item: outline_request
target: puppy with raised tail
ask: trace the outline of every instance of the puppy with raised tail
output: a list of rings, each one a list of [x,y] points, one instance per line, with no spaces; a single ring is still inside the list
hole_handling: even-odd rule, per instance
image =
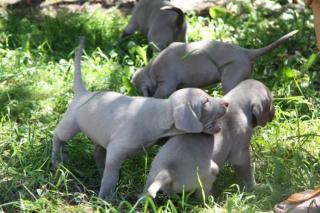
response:
[[[167,100],[141,97],[130,97],[114,92],[88,92],[85,88],[81,76],[80,64],[83,45],[83,37],[80,43],[80,48],[76,51],[75,58],[74,97],[63,117],[54,130],[52,156],[52,162],[55,166],[62,160],[67,157],[64,151],[64,144],[79,132],[82,132],[90,138],[96,145],[96,150],[95,154],[98,166],[102,167],[103,171],[103,176],[100,189],[99,196],[103,198],[108,197],[113,194],[115,188],[119,177],[119,170],[122,162],[134,154],[154,144],[159,139],[164,137],[177,135],[187,133],[195,133],[206,132],[213,135],[213,122],[217,119],[225,114],[227,105],[223,100],[218,99],[214,99],[200,89],[190,88],[180,90],[172,94]]]
[[[179,88],[192,87],[205,87],[221,81],[223,93],[225,94],[236,86],[240,82],[249,78],[252,72],[252,67],[257,57],[261,56],[271,51],[286,41],[297,33],[297,31],[292,31],[269,45],[259,49],[245,49],[233,44],[216,41],[201,41],[189,43],[173,43],[165,49],[152,61],[144,68],[137,71],[134,75],[132,81],[134,85],[142,91],[144,96],[152,96],[158,98],[165,98]]]
[[[214,137],[206,134],[188,134],[176,136],[170,139],[160,150],[157,154],[152,163],[145,188],[145,192],[156,198],[157,191],[161,190],[165,192],[174,192],[178,193],[183,191],[196,190],[199,197],[202,193],[202,189],[206,197],[210,194],[212,185],[218,172],[223,166],[225,161],[229,161],[235,168],[236,173],[242,183],[248,187],[253,187],[256,183],[251,167],[249,150],[250,142],[254,127],[258,125],[264,126],[273,119],[275,113],[271,94],[267,87],[260,82],[255,80],[245,80],[227,94],[223,99],[229,103],[228,110],[226,114],[214,124]]]
[[[182,42],[186,42],[186,35],[187,25],[182,10],[172,5],[169,0],[140,0],[135,7],[130,21],[128,25],[125,29],[122,36],[124,37],[128,36],[136,31],[140,31],[147,36],[149,42],[153,43],[155,45],[154,50],[161,50],[168,46],[171,43],[175,41]]]

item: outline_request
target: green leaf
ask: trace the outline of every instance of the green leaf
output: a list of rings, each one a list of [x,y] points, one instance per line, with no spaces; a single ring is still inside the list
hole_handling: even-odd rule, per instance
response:
[[[225,8],[216,6],[214,6],[209,9],[209,14],[211,18],[223,17],[224,16],[227,14],[227,10]]]
[[[124,88],[128,91],[129,95],[132,91],[133,89],[133,86],[128,77],[124,76],[122,77],[122,81]]]
[[[308,69],[314,64],[318,57],[318,54],[314,53],[312,53],[309,57],[306,64],[306,69]]]
[[[282,71],[283,74],[285,78],[292,79],[290,78],[295,78],[297,75],[295,70],[291,68],[287,67],[284,67]]]
[[[142,47],[138,46],[136,49],[137,54],[141,57],[145,65],[146,63],[147,65],[147,54],[146,47]]]

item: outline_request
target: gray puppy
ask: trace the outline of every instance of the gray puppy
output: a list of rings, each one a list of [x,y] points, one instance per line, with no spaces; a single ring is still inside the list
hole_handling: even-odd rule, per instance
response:
[[[191,87],[204,87],[221,81],[224,95],[233,88],[240,82],[250,77],[252,70],[252,66],[256,58],[271,51],[297,33],[297,31],[293,31],[282,37],[278,40],[263,48],[257,49],[245,49],[233,44],[215,41],[202,41],[185,44],[186,43],[173,43],[159,54],[155,60],[151,62],[144,68],[137,71],[134,75],[132,80],[133,84],[141,90],[144,96],[151,96],[159,98],[164,98],[168,96],[178,88]]]
[[[124,30],[123,37],[127,36],[137,31],[141,32],[147,36],[149,42],[153,42],[155,46],[154,50],[160,49],[161,50],[168,46],[171,43],[175,41],[186,42],[186,35],[187,25],[184,19],[184,15],[181,9],[173,6],[170,1],[166,0],[140,0],[135,7],[133,13],[132,17],[128,25]]]
[[[213,122],[217,119],[225,114],[227,104],[222,100],[214,99],[200,89],[191,88],[179,90],[170,96],[167,100],[151,98],[137,97],[130,97],[114,92],[88,92],[85,88],[81,76],[80,64],[83,45],[83,38],[80,43],[80,49],[76,52],[75,61],[74,98],[54,131],[52,157],[52,163],[56,165],[62,160],[67,157],[64,151],[64,144],[79,132],[82,132],[90,138],[97,146],[97,155],[104,156],[99,165],[105,165],[104,169],[99,196],[103,198],[108,197],[112,194],[118,181],[119,171],[122,162],[132,155],[152,145],[159,139],[163,137],[176,135],[186,133],[197,133],[202,132],[213,133]],[[106,150],[106,153],[101,154],[101,150]]]
[[[223,166],[225,161],[229,161],[235,168],[236,174],[247,187],[253,187],[256,183],[250,164],[249,146],[254,127],[258,125],[264,126],[274,118],[274,108],[270,91],[260,82],[255,80],[245,80],[227,94],[224,98],[229,104],[228,111],[216,124],[214,137],[204,134],[188,134],[176,136],[170,139],[161,149],[153,160],[145,188],[145,192],[148,192],[152,197],[156,197],[157,192],[161,190],[165,192],[179,192],[197,189],[197,194],[201,195],[200,183],[202,184],[205,197],[210,194],[212,185],[218,172]]]

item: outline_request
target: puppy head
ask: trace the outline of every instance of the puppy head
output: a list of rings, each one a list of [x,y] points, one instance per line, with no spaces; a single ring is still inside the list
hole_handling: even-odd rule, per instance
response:
[[[251,117],[251,122],[253,127],[260,126],[264,126],[273,119],[275,114],[275,110],[272,101],[272,95],[268,88],[262,83],[256,80],[252,79],[248,79],[241,82],[234,88],[227,93],[224,97],[225,100],[231,103],[230,109],[234,107],[239,107],[243,109],[250,120]]]
[[[224,101],[220,99],[215,99],[211,97],[203,91],[199,89],[193,88],[186,88],[177,91],[172,94],[169,98],[173,111],[174,123],[176,128],[183,131],[187,133],[197,133],[204,132],[212,134],[219,130],[219,126],[215,125],[215,121],[224,115],[226,112],[228,104]]]
[[[131,82],[132,80],[133,85],[142,91],[143,95],[143,96],[148,97],[152,96],[154,93],[156,88],[154,84],[150,78],[147,73],[148,67],[146,67],[136,71],[133,76]]]
[[[160,8],[160,10],[165,11],[171,11],[176,13],[177,15],[174,21],[173,22],[172,31],[172,35],[173,41],[186,42],[186,34],[187,26],[185,20],[183,11],[180,9],[171,5],[167,5]],[[168,15],[166,14],[164,13],[164,15]]]
[[[275,115],[275,109],[272,100],[271,92],[263,85],[264,89],[259,91],[259,92],[256,97],[253,98],[251,102],[252,122],[252,126],[254,127],[258,126],[258,125],[263,127],[269,122],[271,122]]]
[[[182,10],[178,8],[173,6],[169,1],[164,1],[164,6],[161,7],[158,13],[156,13],[153,20],[150,24],[149,29],[150,29],[147,36],[149,41],[151,45],[152,51],[159,52],[164,49],[168,46],[173,42],[186,42],[187,38],[186,37],[187,25],[185,20],[184,15]]]

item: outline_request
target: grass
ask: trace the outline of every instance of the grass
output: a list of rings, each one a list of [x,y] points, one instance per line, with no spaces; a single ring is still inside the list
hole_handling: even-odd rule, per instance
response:
[[[291,30],[298,29],[299,33],[294,38],[271,53],[260,58],[256,63],[253,78],[261,80],[272,90],[277,111],[275,120],[266,127],[257,129],[252,140],[252,159],[258,184],[254,190],[245,190],[238,186],[232,168],[227,165],[219,175],[214,185],[215,193],[204,202],[195,200],[190,193],[170,197],[162,196],[156,201],[149,199],[137,202],[136,196],[143,188],[150,163],[159,147],[154,147],[135,157],[126,161],[122,168],[120,181],[117,190],[120,199],[112,204],[97,198],[97,193],[101,177],[96,169],[92,154],[93,148],[92,143],[83,135],[76,136],[69,144],[70,162],[56,169],[52,168],[50,160],[52,131],[64,112],[72,96],[73,64],[73,52],[78,43],[78,38],[81,34],[86,37],[86,53],[83,57],[82,64],[85,82],[89,90],[112,90],[128,95],[139,95],[130,83],[130,77],[136,69],[145,65],[150,58],[146,51],[147,43],[143,36],[136,34],[128,40],[120,40],[120,35],[129,19],[116,9],[109,10],[107,14],[102,12],[74,14],[59,12],[56,17],[41,14],[34,10],[1,10],[0,25],[0,211],[11,212],[23,211],[30,212],[87,212],[91,211],[126,212],[252,212],[271,211],[274,205],[287,197],[291,193],[320,185],[320,94],[319,89],[320,65],[318,52],[316,48],[310,11],[290,9],[280,16],[273,16],[270,9],[249,4],[248,1],[240,1],[232,5],[238,8],[239,13],[230,13],[222,8],[211,9],[211,17],[200,17],[191,13],[187,14],[190,41],[205,39],[213,39],[233,42],[247,48],[256,48],[268,44]],[[221,94],[220,86],[207,89],[210,94]]]

